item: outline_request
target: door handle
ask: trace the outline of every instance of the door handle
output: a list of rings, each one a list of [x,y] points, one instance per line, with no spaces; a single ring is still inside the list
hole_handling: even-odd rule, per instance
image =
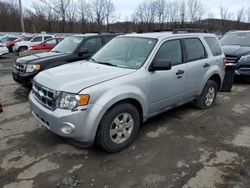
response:
[[[184,74],[185,71],[181,70],[178,70],[176,73],[176,75],[180,75]]]
[[[209,67],[211,65],[207,63],[206,63],[202,66],[205,68]]]

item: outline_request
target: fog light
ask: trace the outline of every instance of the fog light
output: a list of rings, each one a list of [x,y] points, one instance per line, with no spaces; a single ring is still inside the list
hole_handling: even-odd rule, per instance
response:
[[[69,134],[73,133],[75,129],[75,125],[74,125],[70,123],[63,123],[63,127],[62,125],[61,130],[64,134]]]

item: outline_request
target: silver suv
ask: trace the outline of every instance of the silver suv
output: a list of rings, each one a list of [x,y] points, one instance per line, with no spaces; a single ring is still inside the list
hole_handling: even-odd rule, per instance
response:
[[[170,109],[192,101],[200,108],[209,108],[215,101],[217,92],[221,87],[224,74],[224,56],[217,38],[213,34],[189,33],[178,34],[170,32],[160,32],[158,33],[130,34],[116,37],[95,54],[89,61],[81,61],[46,70],[38,74],[34,79],[33,88],[29,97],[33,115],[44,126],[58,135],[82,142],[88,147],[95,142],[105,150],[109,152],[117,152],[125,148],[134,141],[139,130],[139,126],[149,118]]]

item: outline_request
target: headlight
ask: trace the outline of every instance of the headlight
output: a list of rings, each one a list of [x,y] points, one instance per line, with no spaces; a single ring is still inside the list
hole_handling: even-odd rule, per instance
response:
[[[239,61],[239,62],[243,63],[244,62],[250,62],[250,55],[245,55],[247,56],[242,56]]]
[[[67,93],[63,93],[61,97],[59,107],[62,109],[72,110],[78,107],[79,106],[84,106],[88,104],[89,100],[89,95],[80,95]]]
[[[33,64],[31,65],[27,65],[26,70],[26,72],[32,72],[40,70],[40,64]]]

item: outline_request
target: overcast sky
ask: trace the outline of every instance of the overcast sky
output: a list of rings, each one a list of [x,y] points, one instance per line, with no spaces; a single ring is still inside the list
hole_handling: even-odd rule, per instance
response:
[[[219,8],[220,6],[224,6],[229,8],[230,12],[235,12],[239,9],[243,7],[248,8],[246,7],[250,7],[250,0],[201,0],[208,9],[208,11],[206,12],[212,13],[215,17],[219,18]],[[123,20],[127,17],[129,20],[131,16],[131,15],[135,9],[138,4],[144,0],[113,0],[114,4],[115,4],[116,8],[118,14],[121,14],[121,20]],[[22,0],[23,4],[23,6],[28,7],[32,7],[32,2],[36,1],[40,1],[38,0]],[[183,0],[179,0],[181,1]]]

